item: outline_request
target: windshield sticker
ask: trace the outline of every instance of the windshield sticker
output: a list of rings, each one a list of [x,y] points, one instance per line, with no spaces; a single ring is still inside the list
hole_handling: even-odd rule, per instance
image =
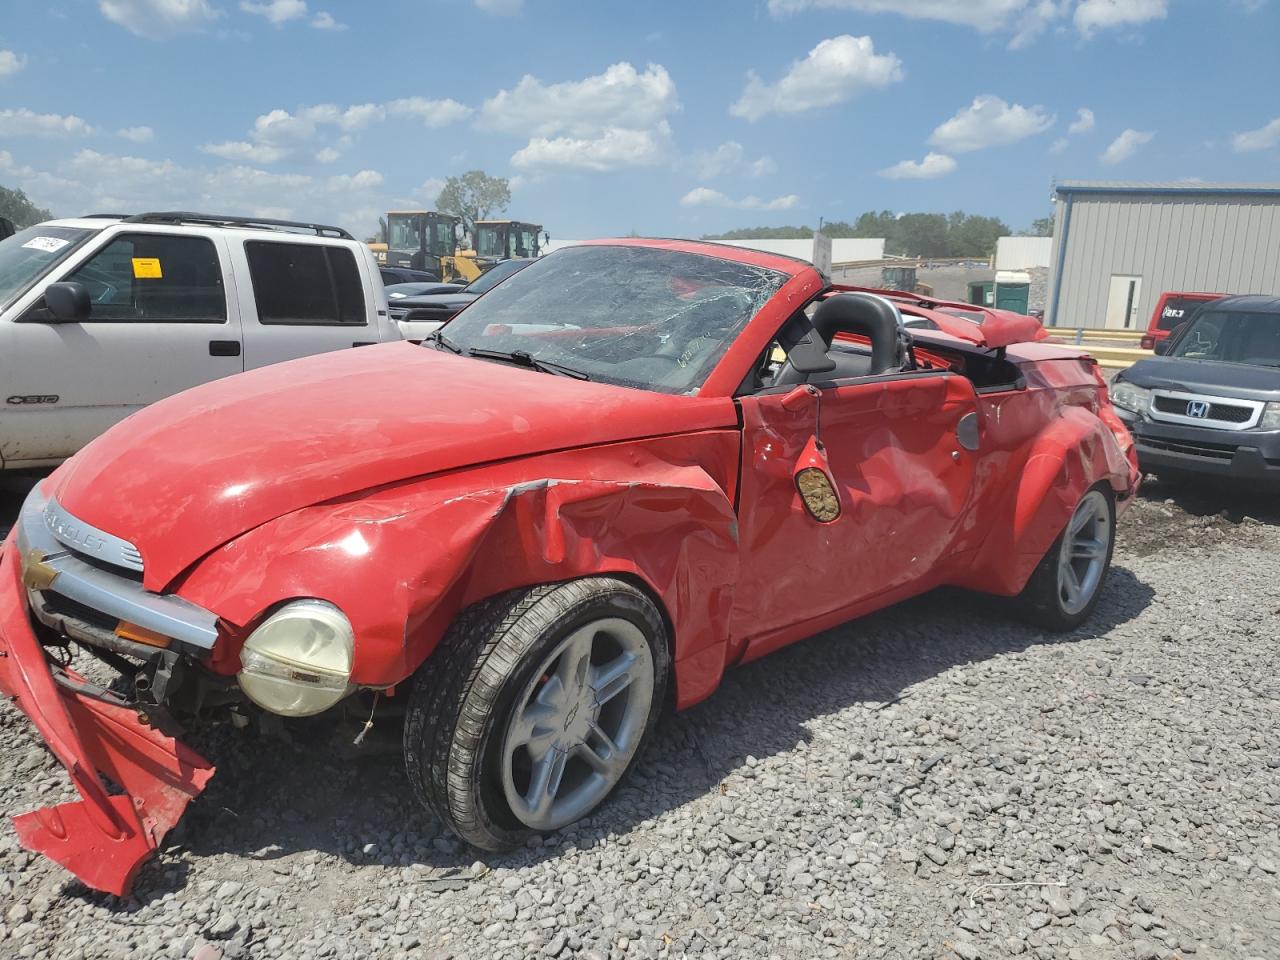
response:
[[[58,251],[69,244],[69,240],[57,237],[38,236],[22,244],[23,248],[33,249],[48,253],[53,253]]]
[[[161,261],[157,258],[132,258],[133,276],[137,279],[163,279]]]

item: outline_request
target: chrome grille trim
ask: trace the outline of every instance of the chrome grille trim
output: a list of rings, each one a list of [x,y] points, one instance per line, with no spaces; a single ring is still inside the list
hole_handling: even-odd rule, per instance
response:
[[[1153,398],[1162,398],[1180,402],[1184,405],[1189,402],[1201,402],[1209,404],[1210,412],[1216,407],[1243,407],[1251,411],[1248,419],[1238,422],[1207,417],[1201,418],[1159,410],[1153,401],[1146,413],[1152,420],[1188,426],[1196,426],[1229,431],[1239,431],[1253,428],[1260,422],[1265,404],[1261,401],[1161,389],[1154,389]]]
[[[131,577],[110,572],[83,560],[55,537],[45,520],[48,503],[37,487],[30,493],[21,510],[16,531],[16,546],[23,557],[31,550],[38,550],[43,556],[43,562],[57,571],[57,575],[45,591],[64,596],[116,620],[125,620],[202,651],[212,650],[218,638],[216,615],[178,596],[152,593]]]
[[[65,547],[76,553],[92,558],[100,562],[142,573],[144,568],[140,552],[136,546],[129,542],[83,522],[70,513],[54,499],[49,499],[42,512],[44,524],[50,535]]]

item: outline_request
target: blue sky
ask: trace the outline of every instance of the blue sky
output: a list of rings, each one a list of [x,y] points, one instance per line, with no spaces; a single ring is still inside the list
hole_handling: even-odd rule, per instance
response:
[[[1274,45],[1280,34],[1280,0],[652,0],[121,0],[6,0],[0,27],[0,185],[18,186],[57,214],[178,207],[331,221],[368,233],[381,210],[432,205],[442,178],[474,168],[513,178],[512,216],[540,221],[559,239],[626,233],[696,235],[741,226],[852,218],[864,210],[965,211],[1000,216],[1016,229],[1047,213],[1052,179],[1280,181],[1280,74]]]

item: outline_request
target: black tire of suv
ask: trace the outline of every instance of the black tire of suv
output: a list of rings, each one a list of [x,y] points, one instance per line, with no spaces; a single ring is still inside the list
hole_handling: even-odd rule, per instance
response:
[[[1066,611],[1062,602],[1058,584],[1058,562],[1063,539],[1067,532],[1067,525],[1059,534],[1035,569],[1017,600],[1023,618],[1028,622],[1049,632],[1059,633],[1074,630],[1090,618],[1098,604],[1108,577],[1115,545],[1116,529],[1115,496],[1108,483],[1101,482],[1085,492],[1101,491],[1107,503],[1110,532],[1104,569],[1092,597],[1083,609],[1073,614]]]
[[[408,776],[415,796],[461,839],[483,850],[504,851],[523,845],[535,832],[516,820],[506,801],[501,780],[501,742],[514,701],[544,657],[571,631],[601,616],[625,618],[643,630],[653,655],[654,688],[647,722],[631,765],[644,749],[664,704],[670,661],[667,624],[653,601],[634,585],[610,577],[592,577],[510,592],[476,604],[459,614],[441,644],[416,673],[406,712],[403,745]]]

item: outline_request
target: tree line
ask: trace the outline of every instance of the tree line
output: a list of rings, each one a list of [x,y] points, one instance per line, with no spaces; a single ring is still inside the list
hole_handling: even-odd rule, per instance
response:
[[[823,224],[823,233],[833,239],[856,238],[885,238],[887,255],[931,258],[990,257],[995,251],[997,238],[1011,235],[1010,227],[999,218],[973,215],[960,211],[951,214],[927,213],[898,214],[886,210],[865,212],[853,222],[835,221]],[[806,226],[745,228],[703,237],[710,240],[773,239],[807,239],[813,236],[813,228]],[[1052,236],[1053,218],[1040,218],[1023,235]]]
[[[54,218],[52,212],[34,205],[21,189],[12,189],[0,186],[0,216],[13,222],[16,227],[20,229]]]

